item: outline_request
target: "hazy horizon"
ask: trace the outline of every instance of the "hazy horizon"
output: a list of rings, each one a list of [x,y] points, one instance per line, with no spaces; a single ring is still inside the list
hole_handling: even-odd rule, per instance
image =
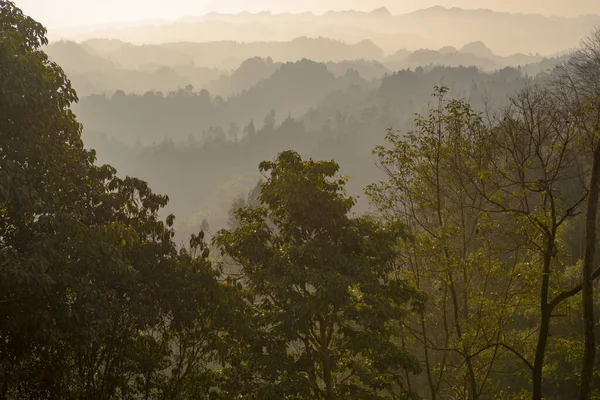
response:
[[[435,6],[454,7],[469,9],[488,9],[501,12],[522,13],[536,13],[548,16],[574,17],[589,14],[600,14],[600,2],[592,0],[574,0],[567,3],[561,0],[529,0],[525,1],[511,0],[410,0],[399,2],[387,0],[308,0],[301,2],[266,0],[254,0],[250,2],[243,0],[170,0],[168,10],[164,6],[164,2],[157,0],[55,0],[51,2],[44,0],[20,0],[15,3],[26,13],[39,21],[52,30],[101,25],[107,26],[155,20],[173,20],[188,16],[198,16],[213,12],[230,13],[269,11],[275,13],[289,12],[293,13],[310,12],[321,14],[329,10],[346,10],[369,11],[381,7],[385,7],[394,14],[403,14]]]

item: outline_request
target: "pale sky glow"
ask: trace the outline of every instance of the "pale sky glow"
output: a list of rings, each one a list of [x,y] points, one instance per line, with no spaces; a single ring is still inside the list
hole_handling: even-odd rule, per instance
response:
[[[186,16],[196,16],[211,12],[235,13],[243,11],[256,12],[268,10],[274,12],[300,12],[309,11],[320,13],[330,10],[354,9],[368,11],[385,5],[393,13],[398,14],[438,5],[449,7],[474,8],[487,8],[498,11],[533,13],[541,13],[546,15],[575,16],[591,13],[600,14],[600,0],[167,0],[16,0],[16,4],[26,13],[50,28],[57,28],[163,19],[170,20]]]

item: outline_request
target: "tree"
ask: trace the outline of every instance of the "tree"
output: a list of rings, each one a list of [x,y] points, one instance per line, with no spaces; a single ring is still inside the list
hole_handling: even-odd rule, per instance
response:
[[[223,378],[219,372],[229,357],[230,349],[228,345],[227,336],[240,320],[240,315],[244,307],[237,286],[233,285],[231,280],[222,279],[220,268],[215,268],[215,262],[210,259],[208,247],[204,240],[204,232],[197,235],[192,235],[188,249],[180,249],[177,265],[168,283],[164,285],[164,299],[170,312],[167,318],[167,324],[155,335],[168,347],[166,368],[156,372],[149,381],[154,390],[149,393],[163,400],[190,399],[215,399],[219,392],[219,386]]]
[[[564,63],[556,68],[551,78],[552,87],[557,98],[563,106],[563,117],[572,120],[580,132],[584,155],[591,158],[591,172],[589,178],[585,233],[585,251],[582,269],[582,281],[581,285],[573,289],[572,294],[577,294],[581,289],[582,295],[584,322],[584,335],[585,339],[583,361],[580,379],[580,388],[579,399],[584,400],[590,399],[592,395],[594,365],[596,348],[595,337],[594,300],[594,280],[600,276],[600,268],[593,269],[596,255],[597,235],[597,215],[598,201],[600,194],[600,141],[598,135],[600,128],[600,86],[598,82],[598,69],[600,65],[600,29],[596,31],[582,42],[582,47],[577,51]]]
[[[254,188],[250,190],[248,194],[245,197],[242,193],[236,198],[234,200],[230,208],[229,212],[228,225],[230,229],[234,229],[239,226],[239,222],[237,218],[237,212],[241,209],[247,206],[257,206],[261,204],[259,200],[261,188],[263,183],[262,179],[257,182]]]
[[[367,194],[382,216],[391,221],[402,221],[413,239],[406,242],[401,261],[405,276],[427,294],[428,301],[424,309],[406,321],[415,343],[421,347],[421,357],[430,399],[449,396],[472,399],[483,397],[489,392],[500,392],[500,387],[494,387],[494,369],[511,354],[523,358],[523,346],[512,323],[518,314],[524,296],[530,288],[516,277],[524,271],[516,256],[523,247],[522,240],[514,235],[503,235],[498,232],[499,219],[481,211],[486,199],[468,182],[471,176],[478,173],[482,164],[464,155],[477,150],[481,160],[485,159],[483,138],[488,129],[481,116],[462,100],[447,100],[447,87],[436,87],[437,108],[431,109],[428,115],[415,117],[415,130],[405,134],[390,129],[387,136],[388,145],[375,147],[380,167],[386,175],[386,180],[367,188]]]
[[[502,120],[490,131],[486,141],[485,168],[470,179],[471,183],[485,199],[487,212],[506,214],[525,235],[530,247],[530,262],[539,277],[539,327],[532,373],[532,399],[542,399],[543,371],[552,318],[554,310],[572,295],[566,289],[570,283],[563,276],[568,258],[559,244],[561,233],[569,221],[574,218],[585,199],[587,194],[581,181],[582,171],[577,144],[578,132],[572,121],[562,116],[560,104],[546,87],[531,85],[513,97],[512,103],[502,115]],[[481,159],[480,154],[471,158]]]
[[[212,340],[219,330],[211,306],[222,298],[216,271],[209,262],[201,241],[196,239],[194,247],[203,249],[203,258],[198,258],[177,250],[173,242],[173,215],[161,220],[158,213],[169,202],[167,197],[153,193],[145,182],[134,178],[118,178],[113,167],[94,165],[95,153],[83,148],[80,125],[69,108],[77,97],[63,71],[39,49],[47,43],[44,28],[23,14],[12,2],[1,1],[0,6],[0,399],[110,399],[118,396],[147,398],[159,392],[172,399],[177,398],[184,374],[171,363],[184,358],[187,364],[211,360],[215,353]],[[187,338],[185,349],[193,348],[194,357],[171,351],[170,344],[182,342],[181,337]],[[169,379],[164,385],[164,370],[173,365]],[[206,331],[210,332],[208,343],[198,339]],[[192,292],[189,298],[177,297]],[[204,371],[200,368],[192,368],[195,373]]]
[[[529,85],[511,98],[511,104],[486,126],[479,115],[462,100],[439,101],[441,106],[415,121],[416,131],[405,135],[391,131],[388,136],[391,147],[380,146],[375,151],[389,179],[367,190],[378,209],[387,219],[404,221],[415,240],[409,243],[402,260],[418,286],[428,294],[434,310],[442,310],[439,320],[432,311],[408,327],[422,346],[427,382],[432,398],[439,393],[444,374],[450,386],[467,377],[461,397],[470,398],[480,396],[488,379],[486,368],[500,369],[509,367],[513,363],[497,350],[515,356],[531,373],[532,397],[539,400],[542,396],[543,376],[548,351],[554,356],[577,348],[577,342],[559,326],[551,336],[552,321],[565,313],[557,313],[560,307],[568,311],[566,303],[583,289],[577,283],[579,262],[564,244],[588,195],[586,153],[581,145],[591,138],[580,125],[597,121],[594,106],[587,109],[574,107],[552,86]],[[452,359],[447,353],[456,353],[463,359],[464,375],[451,376]],[[454,319],[447,319],[446,303],[454,310]],[[531,301],[538,303],[535,312],[527,305]],[[442,87],[436,95],[443,98],[445,91]],[[511,388],[518,386],[513,373]],[[588,224],[596,215],[587,213]],[[534,332],[538,339],[528,343]],[[593,281],[600,273],[596,271],[591,276]],[[499,385],[503,379],[491,377]]]
[[[583,182],[584,170],[579,146],[580,132],[573,118],[565,117],[568,111],[548,87],[530,85],[513,97],[512,104],[502,116],[502,120],[489,134],[490,152],[486,154],[488,169],[470,180],[488,203],[488,211],[505,213],[520,226],[528,230],[527,237],[532,253],[531,265],[540,265],[539,278],[539,328],[532,374],[532,399],[542,399],[543,371],[550,333],[551,321],[557,308],[580,290],[565,274],[569,268],[570,257],[561,244],[561,237],[567,225],[578,213],[587,196],[586,186]]]
[[[419,297],[407,283],[394,277],[395,246],[400,233],[398,226],[383,226],[369,217],[351,218],[349,214],[355,200],[344,195],[345,178],[337,176],[338,165],[331,161],[303,161],[296,152],[287,151],[280,154],[275,162],[261,162],[259,170],[269,174],[261,189],[261,206],[241,209],[238,213],[240,224],[235,230],[222,230],[214,240],[224,253],[239,263],[244,277],[241,282],[247,289],[254,327],[252,340],[248,341],[244,359],[237,363],[237,376],[245,383],[237,388],[249,398],[356,399],[398,399],[410,397],[410,390],[404,377],[419,371],[417,363],[402,346],[400,323],[411,303],[417,306]]]
[[[256,131],[253,120],[252,119],[248,125],[244,127],[243,132],[246,137],[253,137],[256,135]]]
[[[83,149],[80,137],[80,127],[68,107],[77,97],[61,69],[47,58],[39,48],[46,43],[45,30],[40,24],[25,16],[12,2],[2,1],[0,5],[0,257],[0,337],[0,361],[3,366],[0,378],[0,397],[6,396],[8,389],[18,382],[19,370],[27,364],[18,360],[27,360],[40,344],[51,342],[63,323],[68,324],[66,301],[69,295],[60,287],[71,277],[64,271],[56,271],[54,267],[68,261],[61,251],[70,246],[72,237],[85,234],[80,225],[81,210],[89,199],[88,194],[98,188],[98,182],[90,180],[89,176],[103,178],[111,174],[110,169],[97,169],[92,166],[94,154]],[[50,368],[45,374],[51,374],[55,369]]]

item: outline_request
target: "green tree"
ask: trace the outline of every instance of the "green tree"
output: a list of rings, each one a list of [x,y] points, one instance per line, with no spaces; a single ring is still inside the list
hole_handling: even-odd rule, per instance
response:
[[[168,282],[163,285],[164,297],[169,312],[166,316],[166,323],[161,330],[156,330],[154,336],[168,347],[166,368],[155,372],[147,379],[150,397],[167,400],[186,399],[216,399],[219,393],[218,387],[222,379],[219,369],[223,367],[229,357],[228,332],[234,330],[242,315],[244,308],[238,287],[230,280],[221,278],[220,269],[215,267],[215,263],[209,256],[208,247],[204,240],[204,234],[192,235],[189,248],[180,250],[177,265]]]
[[[2,1],[0,5],[0,268],[0,364],[0,396],[5,396],[8,390],[18,382],[21,368],[28,368],[26,375],[33,377],[36,373],[47,375],[52,374],[60,367],[34,370],[41,357],[31,357],[32,353],[39,352],[40,343],[52,343],[62,328],[70,324],[68,303],[70,295],[66,290],[66,282],[72,278],[68,265],[73,266],[74,252],[66,252],[76,238],[84,238],[88,233],[81,227],[82,211],[91,200],[90,196],[112,172],[109,168],[97,169],[92,164],[95,154],[84,150],[80,137],[80,127],[68,107],[77,98],[62,70],[48,59],[39,47],[46,44],[45,30],[40,24],[25,16],[12,2]],[[58,265],[64,265],[61,271],[57,270]]]
[[[405,242],[400,262],[404,276],[427,294],[427,306],[405,322],[420,352],[426,380],[425,386],[431,399],[447,396],[475,399],[500,391],[494,372],[511,354],[523,358],[519,333],[512,324],[530,287],[517,279],[523,269],[515,257],[524,245],[518,235],[502,235],[498,230],[499,219],[482,211],[486,200],[469,182],[470,176],[480,171],[481,164],[464,157],[468,153],[486,148],[481,141],[488,129],[481,116],[464,100],[447,100],[447,87],[436,87],[437,108],[431,109],[428,115],[415,117],[415,131],[406,133],[390,130],[387,136],[388,146],[380,145],[374,151],[387,180],[367,187],[367,194],[385,219],[404,223],[413,240]],[[521,371],[519,367],[512,376],[516,382]],[[480,160],[485,159],[485,152],[479,152]]]
[[[600,65],[599,59],[600,51],[600,30],[597,30],[582,42],[581,48],[572,54],[568,61],[558,66],[553,72],[551,79],[553,92],[563,107],[560,111],[564,118],[572,121],[579,132],[584,157],[591,163],[587,185],[588,195],[585,225],[585,250],[582,266],[582,283],[572,290],[572,296],[582,291],[582,299],[584,323],[584,348],[583,361],[580,378],[580,400],[591,399],[594,382],[593,378],[596,348],[596,321],[594,317],[594,282],[600,275],[600,268],[595,266],[597,255],[597,215],[600,192],[600,86],[597,80],[597,70]]]
[[[575,294],[571,288],[575,285],[568,273],[569,266],[575,264],[562,244],[561,238],[566,227],[578,213],[587,196],[587,192],[582,181],[582,166],[578,141],[579,133],[572,120],[564,117],[563,108],[547,87],[533,85],[526,88],[513,97],[512,104],[503,115],[503,121],[490,131],[487,140],[487,170],[470,180],[488,203],[486,210],[504,214],[514,221],[514,226],[527,238],[529,250],[528,260],[533,276],[537,276],[538,328],[532,372],[532,399],[541,399],[543,395],[543,374],[553,316],[558,307]]]
[[[203,257],[193,257],[185,252],[178,252],[173,242],[173,215],[161,220],[158,212],[168,203],[168,198],[153,193],[145,182],[132,178],[119,179],[114,168],[94,165],[95,153],[84,149],[81,139],[81,127],[69,107],[77,98],[62,70],[48,59],[40,47],[47,44],[44,27],[25,16],[12,2],[0,1],[0,399],[107,399],[132,396],[148,398],[162,392],[163,398],[182,398],[182,383],[190,373],[206,375],[205,367],[215,356],[213,341],[219,326],[212,305],[221,298],[217,271],[213,269],[201,240],[195,239],[194,248],[201,248]],[[186,355],[172,349],[177,343]]]
[[[247,342],[243,359],[238,360],[234,374],[239,380],[238,390],[248,398],[359,399],[403,399],[411,396],[405,376],[419,371],[417,361],[408,354],[401,341],[401,322],[411,304],[417,305],[419,297],[413,289],[394,275],[397,240],[401,233],[397,226],[382,226],[369,217],[353,218],[349,216],[355,200],[347,197],[343,190],[346,179],[337,175],[338,165],[331,161],[303,161],[296,152],[287,151],[280,154],[275,162],[262,162],[259,169],[268,174],[262,186],[260,198],[262,206],[245,208],[238,211],[239,228],[221,231],[214,241],[225,254],[239,263],[243,274],[242,283],[248,292],[248,302],[253,327],[253,338]]]

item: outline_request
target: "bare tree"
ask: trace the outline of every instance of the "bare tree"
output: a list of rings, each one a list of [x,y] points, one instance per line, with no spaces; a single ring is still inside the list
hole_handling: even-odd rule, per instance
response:
[[[405,326],[419,350],[431,399],[451,397],[477,399],[495,391],[493,375],[499,361],[512,354],[525,363],[526,373],[533,367],[515,344],[519,335],[513,333],[512,325],[530,289],[518,276],[522,267],[513,255],[518,254],[523,241],[510,235],[499,235],[496,225],[482,210],[489,203],[471,182],[482,170],[488,159],[489,128],[480,114],[474,111],[466,101],[446,99],[447,87],[436,88],[437,107],[430,110],[428,116],[417,116],[415,130],[406,134],[390,131],[387,137],[389,145],[374,149],[387,180],[366,189],[373,203],[385,217],[402,222],[413,239],[404,244],[400,271],[429,297],[428,306],[417,313]]]
[[[583,183],[578,182],[574,188],[563,189],[576,182],[581,175],[577,144],[578,132],[576,125],[559,111],[562,106],[547,88],[530,84],[514,97],[496,127],[490,131],[486,142],[488,165],[481,169],[479,176],[473,176],[470,183],[488,203],[482,210],[489,214],[502,213],[511,217],[513,226],[525,235],[534,256],[531,261],[533,271],[539,271],[539,319],[536,348],[532,369],[532,399],[542,400],[542,374],[548,342],[553,310],[572,294],[562,290],[555,275],[560,265],[559,234],[561,227],[571,218],[575,216],[587,195]],[[472,157],[476,159],[482,157],[478,150]]]
[[[561,110],[565,113],[564,117],[571,119],[577,127],[580,133],[584,152],[591,158],[591,171],[589,175],[588,189],[589,193],[586,216],[585,250],[582,271],[582,280],[581,285],[573,289],[574,295],[581,290],[582,294],[584,329],[584,353],[580,379],[580,388],[579,399],[584,400],[591,399],[595,352],[595,326],[593,304],[594,281],[600,274],[600,268],[594,269],[594,256],[596,251],[597,233],[597,212],[600,189],[600,141],[598,135],[600,131],[600,31],[599,29],[582,42],[580,49],[574,53],[568,61],[556,68],[552,81],[553,91],[562,104]]]

